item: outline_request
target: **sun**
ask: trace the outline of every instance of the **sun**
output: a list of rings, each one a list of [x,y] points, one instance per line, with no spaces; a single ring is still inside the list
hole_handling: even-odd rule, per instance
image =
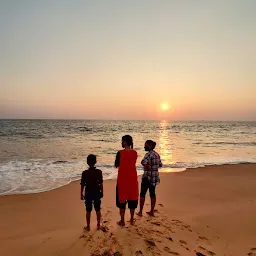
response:
[[[163,103],[162,105],[161,103],[161,107],[162,111],[166,111],[170,108],[169,107],[167,103]]]

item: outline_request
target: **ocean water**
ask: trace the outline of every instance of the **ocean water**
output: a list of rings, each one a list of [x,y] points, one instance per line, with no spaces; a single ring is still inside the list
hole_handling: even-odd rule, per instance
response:
[[[192,168],[210,165],[247,163],[256,163],[256,122],[178,122],[156,121],[111,121],[89,120],[0,120],[0,194],[36,193],[53,189],[62,186],[80,178],[82,171],[87,168],[86,163],[86,158],[89,153],[97,154],[97,166],[103,170],[104,179],[111,179],[117,177],[117,171],[113,166],[116,152],[121,149],[121,137],[127,133],[134,137],[134,147],[138,154],[138,174],[142,173],[140,162],[144,155],[144,143],[148,138],[157,142],[156,150],[161,156],[164,166],[160,171],[165,172],[174,172],[183,171],[187,168]]]

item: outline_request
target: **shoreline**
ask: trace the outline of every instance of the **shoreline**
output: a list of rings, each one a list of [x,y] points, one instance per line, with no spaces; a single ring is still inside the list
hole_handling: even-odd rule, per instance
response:
[[[168,172],[168,171],[159,172],[160,174],[163,173],[182,173],[190,171],[190,172],[196,169],[200,169],[209,167],[228,166],[247,165],[255,165],[255,170],[256,168],[256,163],[252,162],[246,162],[242,163],[237,163],[219,164],[214,164],[201,166],[192,168],[193,167],[185,168],[177,168],[180,169],[185,169],[181,171],[172,171]],[[80,180],[80,178],[79,178],[75,180],[72,180],[69,182],[63,185],[47,190],[29,193],[25,193],[9,194],[8,195],[9,191],[2,193],[0,193],[0,198],[4,196],[10,196],[25,195],[29,195],[45,193],[53,191],[69,185],[74,182],[76,182]],[[112,180],[116,180],[116,178],[112,178],[108,179],[102,179],[105,181]],[[142,175],[143,174],[138,174],[139,179]]]

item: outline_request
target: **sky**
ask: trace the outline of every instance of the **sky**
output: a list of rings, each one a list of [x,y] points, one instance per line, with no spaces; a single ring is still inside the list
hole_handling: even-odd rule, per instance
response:
[[[51,0],[0,0],[0,118],[40,118],[77,119],[140,119],[153,120],[157,119],[180,120],[256,120],[256,0],[229,0],[221,1],[199,0],[90,0]],[[168,109],[161,109],[163,103],[168,104]]]

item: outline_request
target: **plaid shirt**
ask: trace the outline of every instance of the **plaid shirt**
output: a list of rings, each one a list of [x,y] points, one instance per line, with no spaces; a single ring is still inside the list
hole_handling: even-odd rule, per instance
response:
[[[149,167],[144,168],[144,173],[142,177],[143,178],[148,178],[149,181],[151,185],[155,186],[159,184],[160,183],[160,179],[159,175],[158,168],[162,166],[162,163],[159,154],[153,150],[151,150],[146,154],[141,162],[144,165],[149,165]]]

